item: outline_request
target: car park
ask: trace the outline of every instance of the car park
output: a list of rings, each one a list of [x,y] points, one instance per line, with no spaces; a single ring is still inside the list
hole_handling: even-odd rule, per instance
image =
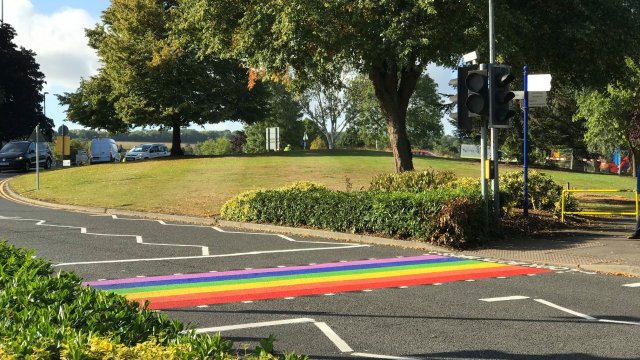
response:
[[[118,148],[115,141],[110,138],[95,138],[91,140],[90,152],[90,156],[89,160],[91,164],[99,163],[112,162],[118,162],[121,160],[121,156],[118,151]]]
[[[32,141],[11,141],[3,146],[0,150],[0,170],[18,170],[29,171],[29,169],[36,166],[36,161],[45,169],[51,168],[53,161],[52,153],[48,143],[44,142],[38,142],[38,149],[39,157],[36,156],[36,143]]]
[[[166,145],[160,144],[141,144],[136,146],[126,153],[125,157],[125,161],[136,161],[148,159],[153,159],[153,158],[170,156],[170,152]]]

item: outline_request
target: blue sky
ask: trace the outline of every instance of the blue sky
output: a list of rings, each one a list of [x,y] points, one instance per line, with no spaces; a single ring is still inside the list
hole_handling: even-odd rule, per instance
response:
[[[36,52],[36,59],[45,75],[47,83],[44,89],[46,96],[46,115],[54,120],[56,128],[63,123],[71,128],[80,128],[80,126],[66,120],[65,108],[59,105],[55,94],[75,91],[81,78],[86,78],[93,75],[98,71],[100,65],[94,50],[89,48],[84,33],[84,29],[92,27],[99,22],[101,14],[110,4],[110,0],[4,0],[4,21],[12,25],[18,33],[15,43]],[[448,81],[454,76],[451,70],[430,66],[428,70],[430,75],[439,85],[439,93],[454,93],[448,85]],[[239,123],[226,123],[207,126],[207,129],[225,129],[236,130],[242,128]],[[453,128],[445,121],[445,131],[450,134]]]

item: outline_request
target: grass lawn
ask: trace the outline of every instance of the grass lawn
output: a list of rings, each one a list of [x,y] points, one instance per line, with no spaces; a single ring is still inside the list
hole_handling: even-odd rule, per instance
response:
[[[221,206],[229,199],[243,191],[254,189],[279,187],[300,180],[309,180],[322,183],[333,189],[346,190],[349,182],[354,190],[368,186],[370,179],[378,174],[393,172],[395,166],[391,153],[368,151],[299,151],[274,154],[191,158],[168,158],[151,161],[95,165],[42,172],[40,178],[40,191],[35,191],[35,172],[11,179],[12,188],[25,196],[43,200],[61,203],[200,216],[212,216],[218,214]],[[635,179],[625,176],[543,170],[565,188],[568,182],[572,188],[585,189],[635,189]],[[454,171],[459,177],[479,177],[479,162],[447,159],[414,157],[415,170],[433,169]],[[522,169],[516,166],[506,165],[500,167],[501,172]]]

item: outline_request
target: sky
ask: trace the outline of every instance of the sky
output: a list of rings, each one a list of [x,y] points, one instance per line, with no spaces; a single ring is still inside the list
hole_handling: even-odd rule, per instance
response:
[[[59,105],[55,94],[76,91],[81,78],[87,78],[96,74],[100,66],[99,60],[94,50],[88,46],[84,30],[92,27],[99,22],[102,13],[110,4],[110,0],[4,0],[4,21],[10,24],[16,29],[17,35],[15,43],[35,52],[46,82],[43,91],[48,93],[45,97],[46,115],[54,120],[56,130],[63,123],[70,128],[81,128],[81,126],[66,120],[66,107]],[[449,69],[445,69],[430,65],[427,70],[439,86],[438,92],[451,94],[454,90],[449,87],[448,82],[455,74]],[[209,130],[238,130],[242,128],[241,124],[234,122],[226,122],[219,124],[205,126]],[[445,132],[450,133],[454,129],[445,121]]]

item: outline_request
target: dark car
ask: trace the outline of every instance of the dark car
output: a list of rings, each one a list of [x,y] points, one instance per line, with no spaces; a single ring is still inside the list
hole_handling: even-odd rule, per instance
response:
[[[31,141],[11,141],[0,149],[0,170],[19,170],[28,171],[31,167],[35,167],[36,161],[36,143]],[[44,142],[38,142],[39,161],[40,165],[46,169],[50,169],[52,162],[52,154],[48,143]]]

